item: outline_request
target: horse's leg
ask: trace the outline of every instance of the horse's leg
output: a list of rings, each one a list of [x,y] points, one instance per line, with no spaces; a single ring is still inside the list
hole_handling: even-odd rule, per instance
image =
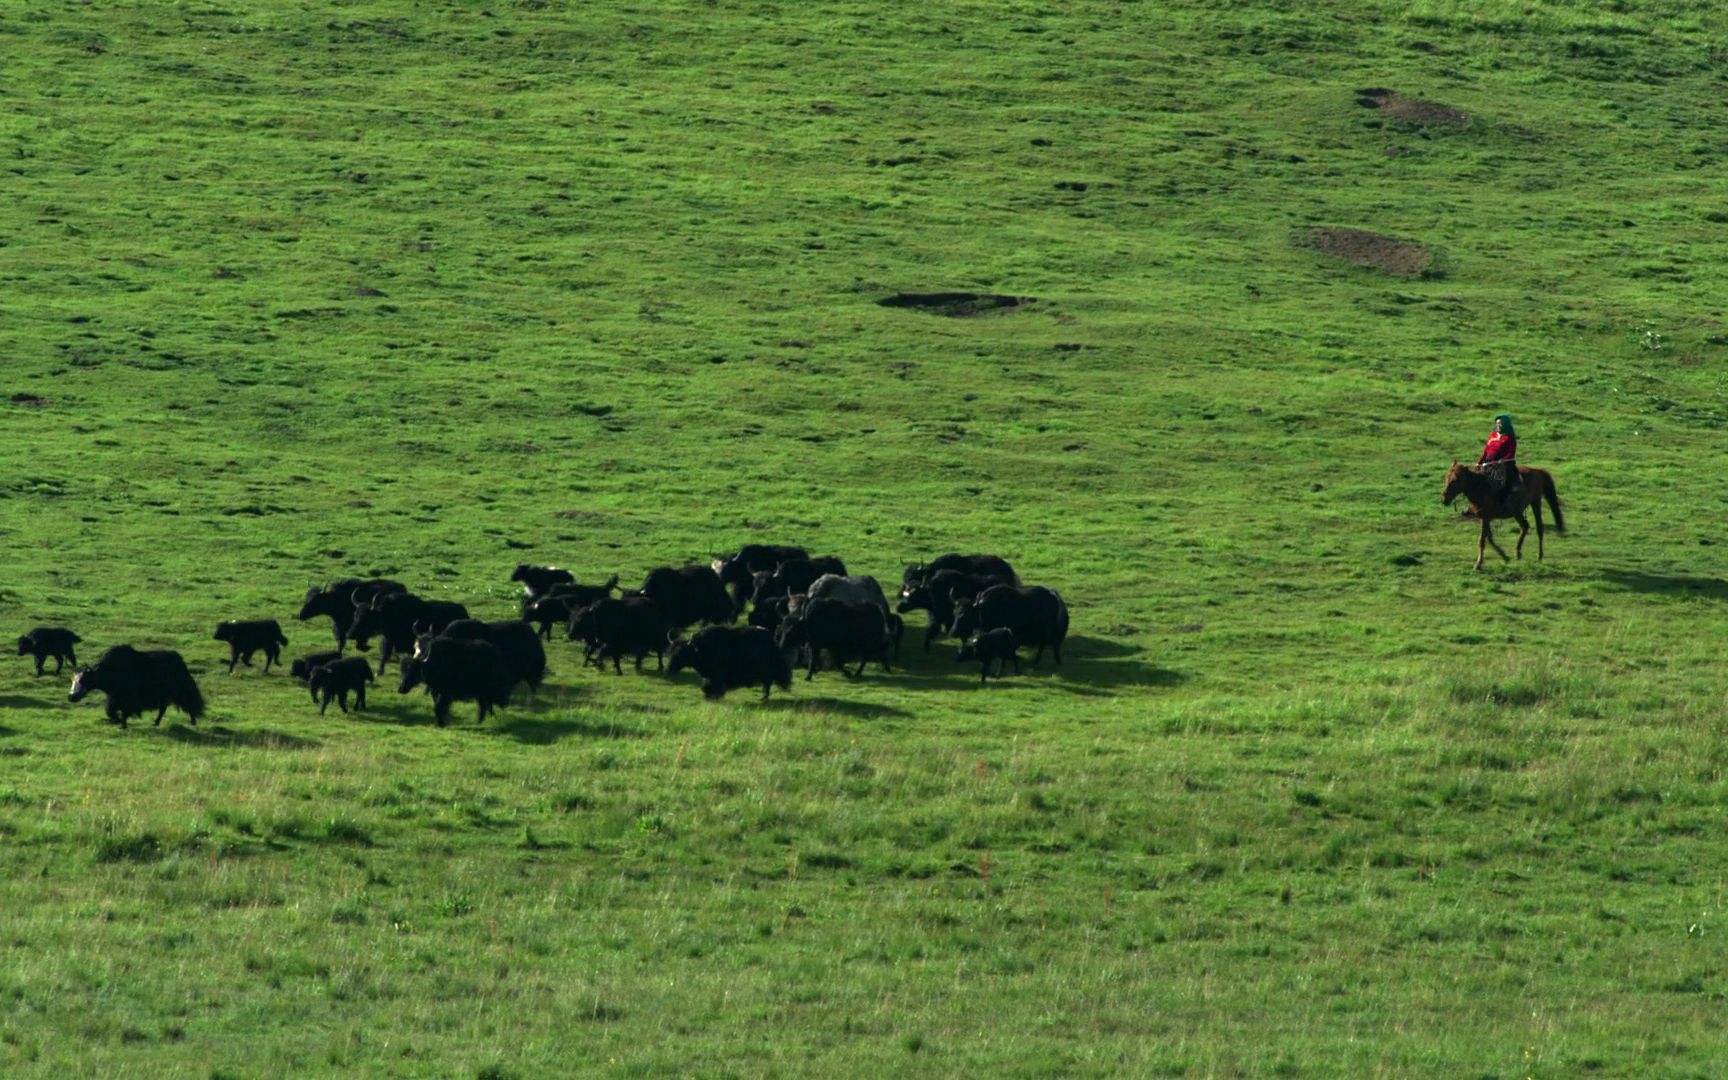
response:
[[[1522,513],[1516,515],[1516,520],[1520,528],[1520,532],[1515,549],[1516,555],[1520,561],[1522,557],[1522,546],[1530,530],[1529,524]]]
[[[1489,522],[1485,516],[1480,523],[1478,556],[1474,568],[1477,572],[1482,569],[1485,556],[1485,548],[1489,538]]]
[[[1537,491],[1536,496],[1530,504],[1535,521],[1535,525],[1538,536],[1538,557],[1539,561],[1544,557],[1544,524],[1541,503],[1541,492]]]
[[[1484,518],[1483,523],[1483,536],[1488,544],[1497,552],[1504,561],[1511,561],[1508,555],[1493,536],[1491,529],[1491,518]]]

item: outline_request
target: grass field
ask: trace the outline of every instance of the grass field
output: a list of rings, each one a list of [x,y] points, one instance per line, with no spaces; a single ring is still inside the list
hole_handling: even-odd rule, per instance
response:
[[[118,729],[18,657],[0,667],[0,1072],[9,1077],[624,1076],[1718,1077],[1728,1073],[1723,635],[1728,213],[1721,122],[1728,23],[1716,4],[1414,3],[559,3],[197,3],[40,4],[0,13],[0,627],[73,626],[87,662],[117,642],[181,649],[210,699],[205,721]],[[217,620],[283,618],[294,655],[326,646],[328,626],[291,622],[308,583],[382,573],[496,619],[514,611],[516,562],[561,563],[586,581],[709,557],[749,541],[801,543],[885,580],[944,550],[999,552],[1074,611],[1067,662],[983,688],[912,620],[899,669],[704,703],[692,678],[598,674],[558,641],[548,688],[485,725],[433,726],[429,701],[382,681],[366,714],[321,717],[286,675],[228,672]],[[1524,462],[1553,469],[1571,533],[1473,574],[1476,527],[1438,504],[1447,463],[1474,457],[1499,411],[1517,416]],[[1423,248],[1407,276],[1349,262],[1324,230],[1362,230]],[[963,317],[881,304],[902,292],[1014,296],[1016,306]]]

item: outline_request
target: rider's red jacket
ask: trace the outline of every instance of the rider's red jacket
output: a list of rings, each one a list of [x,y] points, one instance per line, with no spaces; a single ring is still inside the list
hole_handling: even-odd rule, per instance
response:
[[[1489,437],[1478,463],[1482,464],[1515,459],[1516,438],[1496,431]]]

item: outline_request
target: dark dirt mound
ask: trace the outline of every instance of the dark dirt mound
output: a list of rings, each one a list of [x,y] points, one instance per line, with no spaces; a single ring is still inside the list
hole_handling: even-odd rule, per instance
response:
[[[991,312],[1011,309],[1034,302],[1035,298],[963,292],[915,293],[901,292],[877,301],[880,306],[921,310],[949,317],[966,317]]]
[[[1429,269],[1433,259],[1433,250],[1417,242],[1389,237],[1363,230],[1342,228],[1316,228],[1308,232],[1306,241],[1324,254],[1400,277],[1416,278]]]
[[[1452,130],[1464,130],[1472,124],[1472,117],[1464,111],[1432,101],[1404,96],[1386,88],[1367,88],[1357,91],[1358,105],[1377,109],[1383,117],[1397,123],[1412,127]]]

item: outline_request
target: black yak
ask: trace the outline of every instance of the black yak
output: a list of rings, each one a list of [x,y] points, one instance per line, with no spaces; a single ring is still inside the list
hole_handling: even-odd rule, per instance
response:
[[[262,651],[265,656],[263,671],[267,672],[272,663],[280,664],[280,646],[288,643],[276,619],[226,621],[219,623],[213,636],[214,640],[228,642],[231,652],[229,671],[231,675],[239,662],[251,667],[253,654]]]
[[[36,627],[18,639],[18,655],[34,655],[35,675],[44,675],[44,660],[52,656],[56,662],[55,674],[60,674],[64,663],[77,664],[73,646],[83,640],[78,635],[69,629],[54,627]]]
[[[205,710],[204,699],[179,653],[171,650],[141,651],[125,644],[107,649],[94,665],[76,669],[68,700],[76,703],[94,689],[106,692],[106,719],[126,728],[129,718],[142,715],[151,709],[158,710],[154,723],[159,726],[168,707],[173,706],[185,712],[194,726]]]
[[[355,696],[355,710],[364,710],[366,706],[366,685],[374,681],[374,672],[365,657],[353,656],[330,661],[312,670],[308,680],[308,688],[314,699],[320,702],[320,715],[324,714],[330,701],[334,698],[343,712],[348,712],[348,696],[351,691]]]

